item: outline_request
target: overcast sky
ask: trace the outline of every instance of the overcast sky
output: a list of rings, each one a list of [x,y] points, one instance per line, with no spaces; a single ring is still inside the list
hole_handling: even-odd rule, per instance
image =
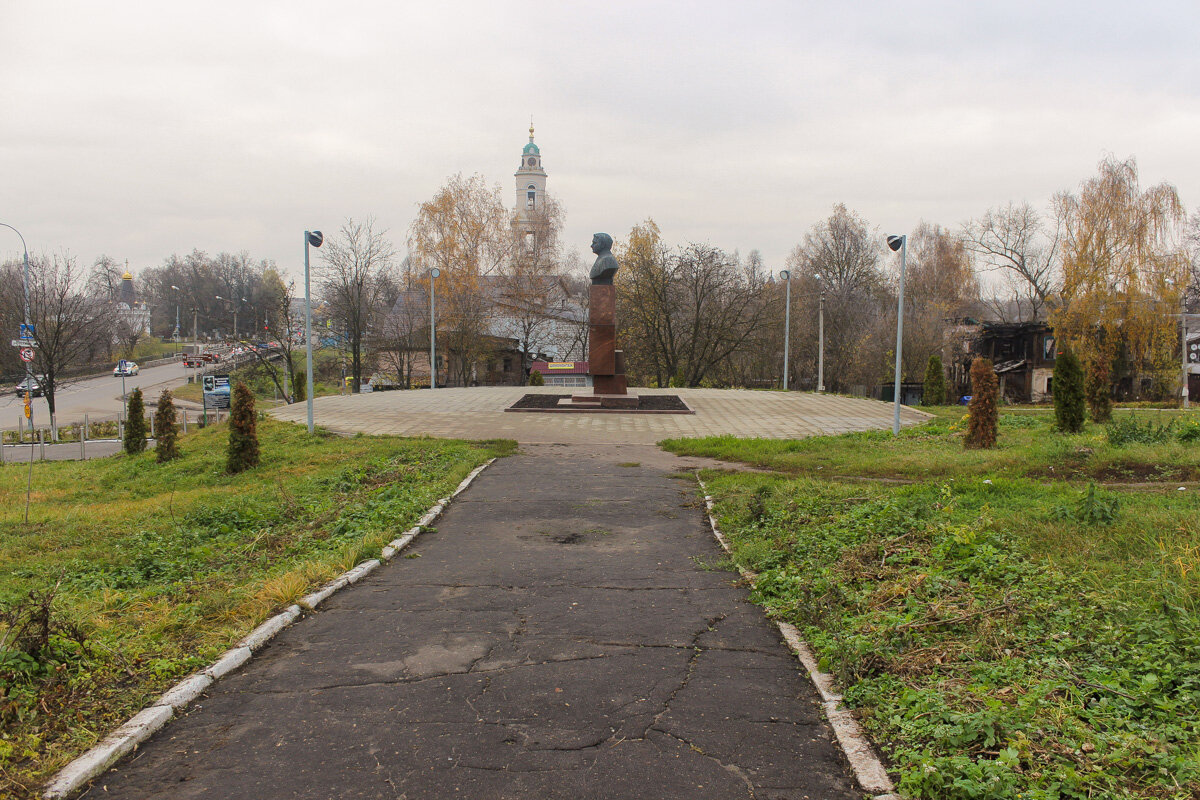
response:
[[[298,274],[304,228],[333,232],[349,217],[374,216],[401,250],[416,208],[455,173],[481,174],[514,203],[514,175],[532,114],[550,190],[567,208],[565,239],[584,254],[595,230],[623,238],[633,224],[652,216],[670,243],[701,241],[745,254],[756,247],[776,270],[807,229],[842,201],[885,233],[911,231],[921,219],[953,227],[993,206],[1025,199],[1043,207],[1054,192],[1078,187],[1106,154],[1137,157],[1143,184],[1174,182],[1188,207],[1200,202],[1200,3],[1195,2],[737,2],[407,2],[125,2],[0,0],[0,220],[20,229],[33,252],[69,252],[87,264],[102,253],[144,270],[174,253],[246,250]],[[0,228],[0,258],[20,255],[17,237]]]

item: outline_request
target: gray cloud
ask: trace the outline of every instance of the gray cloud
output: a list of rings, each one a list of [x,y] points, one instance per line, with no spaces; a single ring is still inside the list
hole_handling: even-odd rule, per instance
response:
[[[951,226],[1009,199],[1040,203],[1091,175],[1103,154],[1137,155],[1145,184],[1170,179],[1194,202],[1200,175],[1191,139],[1200,119],[1194,34],[1200,14],[1193,3],[879,3],[840,9],[825,3],[466,3],[437,4],[217,2],[187,10],[168,4],[62,2],[10,6],[0,33],[0,69],[7,78],[0,99],[0,220],[17,225],[35,250],[68,249],[87,262],[102,252],[142,269],[174,252],[243,250],[297,270],[304,227],[335,229],[347,216],[375,215],[400,244],[415,211],[453,172],[480,173],[509,193],[531,113],[554,191],[568,208],[567,239],[584,252],[594,230],[621,236],[635,223],[652,216],[672,241],[700,240],[744,252],[758,247],[772,266],[838,201],[885,229],[902,231],[925,219]],[[0,256],[17,246],[0,238]]]

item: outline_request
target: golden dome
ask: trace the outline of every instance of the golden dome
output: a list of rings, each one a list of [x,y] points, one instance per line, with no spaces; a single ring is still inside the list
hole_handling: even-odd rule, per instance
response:
[[[127,270],[123,275],[122,278],[124,280],[132,280],[133,278],[132,274]]]

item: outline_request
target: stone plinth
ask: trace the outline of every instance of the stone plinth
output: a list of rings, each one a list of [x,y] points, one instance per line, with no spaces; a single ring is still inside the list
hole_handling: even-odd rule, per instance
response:
[[[593,379],[593,395],[611,397],[628,395],[625,375],[623,354],[616,349],[615,331],[616,327],[615,286],[608,284],[592,284],[590,288],[589,327],[589,372]],[[605,407],[619,407],[614,404]]]

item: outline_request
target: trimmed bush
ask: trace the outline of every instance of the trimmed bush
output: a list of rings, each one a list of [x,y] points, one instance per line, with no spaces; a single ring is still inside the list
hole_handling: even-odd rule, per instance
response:
[[[968,405],[969,424],[964,441],[964,447],[975,449],[990,448],[996,446],[998,427],[998,390],[999,384],[990,359],[976,358],[973,362],[970,370],[972,397]]]
[[[544,386],[545,384],[544,378],[541,372],[535,370],[530,372],[528,383],[529,386]]]
[[[125,453],[132,455],[143,452],[146,448],[146,439],[147,429],[143,394],[140,388],[135,388],[128,398],[127,407],[127,418],[124,430],[123,447]]]
[[[233,390],[227,465],[227,472],[236,474],[259,464],[259,446],[256,430],[256,419],[254,397],[244,382],[238,382]]]
[[[1088,363],[1085,378],[1085,393],[1090,419],[1096,423],[1105,423],[1112,419],[1111,384],[1111,367],[1109,361],[1102,355]]]
[[[923,395],[923,405],[940,406],[946,404],[946,389],[942,361],[939,355],[931,355],[929,360],[924,378]]]
[[[1057,356],[1053,379],[1053,396],[1057,430],[1066,433],[1078,433],[1083,428],[1085,409],[1083,375],[1079,360],[1070,350],[1065,349]]]
[[[158,399],[154,420],[156,436],[156,459],[160,464],[181,457],[177,442],[178,434],[177,416],[171,392],[165,388]]]

